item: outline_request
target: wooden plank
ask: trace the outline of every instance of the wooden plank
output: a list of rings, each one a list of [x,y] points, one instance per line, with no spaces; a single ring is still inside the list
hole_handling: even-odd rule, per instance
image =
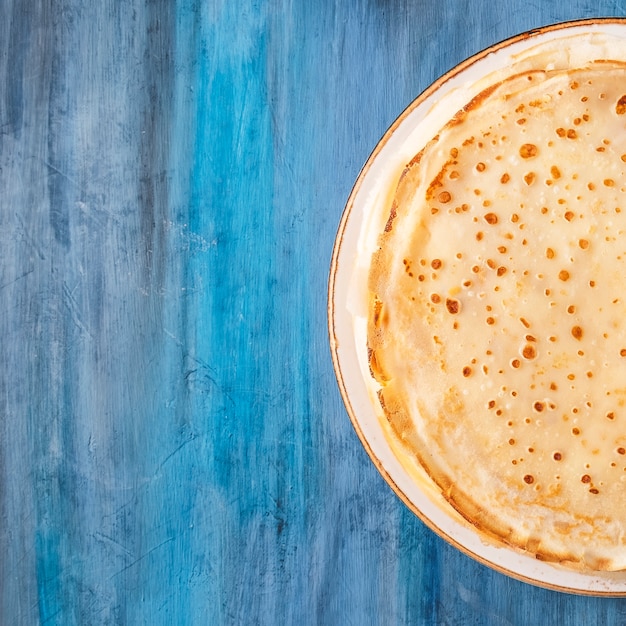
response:
[[[0,0],[0,341],[5,364],[0,379],[0,624],[502,624],[550,623],[619,624],[626,620],[624,601],[566,596],[515,582],[476,563],[445,544],[403,507],[367,459],[345,414],[334,379],[327,345],[325,292],[334,235],[345,200],[363,162],[388,125],[429,82],[474,51],[519,31],[567,18],[624,13],[614,2],[542,3],[428,2],[176,2],[138,0],[122,3]]]

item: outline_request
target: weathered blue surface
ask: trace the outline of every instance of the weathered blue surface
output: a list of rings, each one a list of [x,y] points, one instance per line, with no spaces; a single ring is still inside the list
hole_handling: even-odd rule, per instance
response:
[[[626,13],[623,3],[608,0],[534,3],[511,1],[322,2],[0,0],[0,348],[4,359],[0,383],[0,624],[525,624],[626,624],[626,600],[574,597],[530,587],[478,565],[437,538],[404,508],[368,461],[346,416],[333,376],[326,334],[326,286],[333,239],[343,207],[359,168],[386,128],[410,101],[436,77],[475,51],[522,30],[566,19]]]

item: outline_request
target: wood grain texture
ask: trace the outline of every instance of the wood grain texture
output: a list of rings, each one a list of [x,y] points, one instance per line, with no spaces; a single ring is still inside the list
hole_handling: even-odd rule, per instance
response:
[[[517,32],[553,22],[596,15],[624,15],[624,4],[606,1],[492,3],[485,0],[317,2],[171,1],[0,0],[0,346],[5,359],[0,382],[0,624],[624,624],[626,600],[573,597],[530,587],[478,565],[437,538],[403,507],[367,459],[343,409],[332,371],[326,334],[326,287],[333,240],[345,200],[363,162],[393,119],[435,78],[471,53]]]

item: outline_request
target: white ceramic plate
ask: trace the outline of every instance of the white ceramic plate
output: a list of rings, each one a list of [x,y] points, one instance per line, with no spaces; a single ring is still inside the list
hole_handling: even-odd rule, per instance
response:
[[[366,351],[367,279],[370,259],[388,212],[386,200],[403,168],[431,137],[434,129],[439,128],[488,83],[540,54],[547,64],[568,58],[573,66],[589,60],[605,58],[626,59],[626,19],[595,19],[554,25],[514,37],[479,53],[454,68],[433,84],[409,106],[386,133],[361,171],[348,201],[338,231],[332,260],[329,287],[329,330],[332,355],[339,386],[348,412],[359,437],[375,465],[399,497],[432,529],[450,543],[477,560],[501,572],[530,583],[566,592],[593,595],[626,595],[626,572],[608,573],[581,573],[543,562],[515,550],[486,543],[447,503],[432,487],[427,477],[408,473],[391,449],[380,422],[374,383],[369,374]]]

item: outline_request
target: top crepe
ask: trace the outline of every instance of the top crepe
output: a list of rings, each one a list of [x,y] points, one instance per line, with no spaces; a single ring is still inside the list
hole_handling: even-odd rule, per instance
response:
[[[495,83],[466,105],[408,164],[400,180],[371,266],[368,347],[370,369],[380,388],[378,395],[393,436],[407,458],[417,459],[452,506],[487,537],[551,561],[586,570],[626,570],[626,152],[626,65],[618,62],[596,62],[577,69],[529,70]]]

